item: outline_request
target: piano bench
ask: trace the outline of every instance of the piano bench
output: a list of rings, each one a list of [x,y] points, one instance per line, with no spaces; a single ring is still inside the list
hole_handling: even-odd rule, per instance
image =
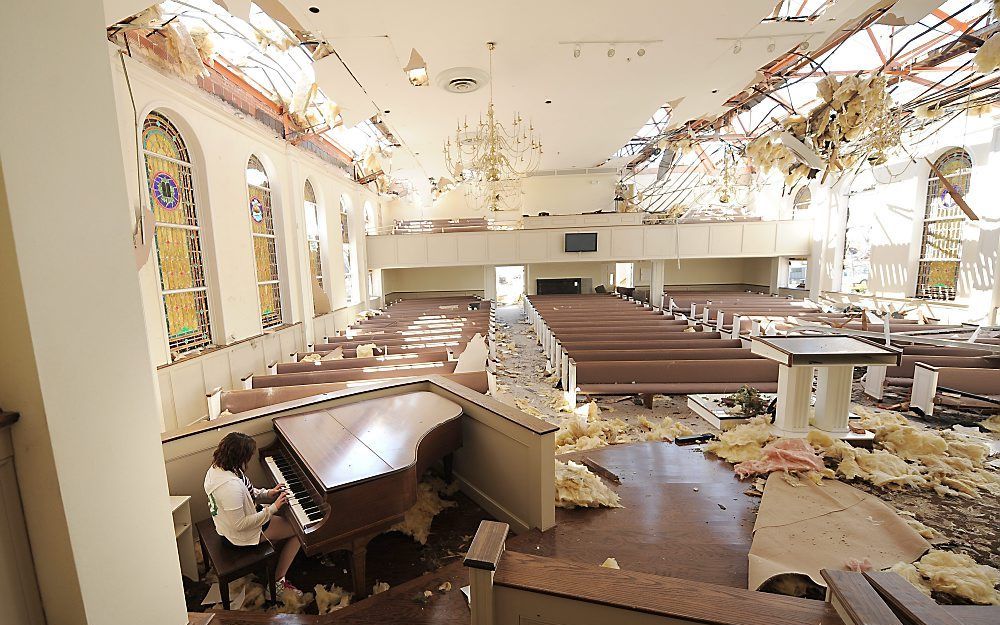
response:
[[[209,518],[196,524],[206,567],[214,568],[218,576],[223,609],[230,610],[229,583],[250,573],[257,573],[265,582],[265,594],[273,601],[275,584],[273,574],[276,563],[276,554],[270,542],[265,539],[259,545],[252,547],[234,547],[227,544],[217,532],[213,519]]]

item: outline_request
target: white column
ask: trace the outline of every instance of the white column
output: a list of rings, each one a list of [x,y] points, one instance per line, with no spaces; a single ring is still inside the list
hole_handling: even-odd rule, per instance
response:
[[[16,469],[24,498],[25,518],[47,622],[62,625],[129,623],[184,625],[187,619],[159,434],[159,413],[130,234],[132,225],[124,175],[135,175],[135,153],[123,154],[116,113],[114,97],[110,62],[117,62],[105,37],[104,4],[97,0],[61,3],[57,10],[39,2],[6,2],[0,12],[0,92],[18,95],[0,99],[0,157],[4,167],[0,184],[0,277],[4,304],[0,309],[0,405],[22,413],[13,430]],[[44,24],[53,45],[39,46],[29,24]],[[57,94],[71,94],[71,111]]]
[[[496,266],[486,265],[484,268],[484,299],[495,300],[497,296],[496,287]]]
[[[789,367],[784,365],[779,365],[778,392],[778,399],[776,409],[775,428],[782,436],[803,437],[809,432],[809,411],[813,368],[806,366]]]
[[[658,306],[665,307],[668,303],[663,301],[663,294],[665,282],[665,260],[652,260],[650,279],[650,303]]]
[[[815,412],[815,426],[819,429],[831,432],[839,433],[848,431],[849,410],[851,398],[853,371],[853,366],[848,365],[818,367]]]

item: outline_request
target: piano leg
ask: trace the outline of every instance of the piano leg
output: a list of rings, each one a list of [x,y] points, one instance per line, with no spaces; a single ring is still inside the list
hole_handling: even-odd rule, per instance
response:
[[[352,559],[352,582],[355,596],[355,600],[367,597],[369,593],[366,583],[366,555],[367,545],[371,537],[365,537],[354,541],[352,547],[351,553]]]
[[[442,463],[443,461],[444,478],[446,483],[450,484],[453,480],[454,453],[447,453],[443,458]]]

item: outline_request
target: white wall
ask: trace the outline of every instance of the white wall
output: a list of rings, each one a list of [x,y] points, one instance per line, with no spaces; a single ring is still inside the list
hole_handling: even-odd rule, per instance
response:
[[[602,210],[607,211],[614,210],[615,187],[618,176],[614,171],[605,173],[545,175],[531,176],[522,181],[522,205],[520,210],[494,212],[484,216],[500,221],[515,220],[524,215],[537,215],[540,211],[552,214],[578,214]],[[483,216],[484,212],[468,202],[462,189],[458,188],[446,194],[435,202],[423,202],[415,198],[401,198],[385,204],[385,224],[390,226],[394,219],[432,219]]]
[[[948,149],[961,146],[972,156],[973,164],[970,193],[965,198],[981,219],[966,222],[963,229],[962,259],[956,301],[931,306],[941,309],[942,316],[952,321],[974,321],[984,317],[996,319],[996,308],[1000,303],[996,277],[1000,236],[1000,205],[996,200],[1000,192],[1000,160],[997,119],[992,117],[977,118],[961,116],[928,139],[909,149],[914,159],[899,158],[855,179],[847,177],[838,184],[828,184],[814,192],[816,254],[822,257],[816,286],[821,290],[845,292],[849,288],[841,283],[844,247],[844,231],[849,211],[870,211],[872,216],[869,294],[889,298],[912,298],[915,294],[927,185],[930,169],[925,157],[933,161]]]
[[[345,194],[350,198],[352,238],[357,247],[358,273],[361,301],[343,314],[350,320],[353,310],[368,309],[363,206],[367,200],[378,206],[378,197],[348,179],[342,171],[275,136],[272,130],[244,116],[218,99],[176,77],[162,74],[135,59],[125,58],[140,123],[151,109],[162,112],[180,129],[194,163],[196,194],[201,221],[215,343],[228,344],[261,334],[261,329],[247,199],[245,164],[252,153],[258,156],[266,167],[270,180],[278,241],[284,322],[312,324],[313,308],[306,248],[303,196],[304,181],[309,178],[317,195],[326,235],[322,240],[324,283],[334,310],[344,309],[346,301],[340,235],[340,197]],[[117,50],[111,45],[115,82],[115,94],[129,198],[133,210],[147,199],[141,198],[135,167],[144,167],[140,156],[137,162],[132,108]],[[165,326],[154,253],[139,272],[151,355],[159,366],[169,361]],[[146,194],[144,172],[142,193]]]
[[[387,269],[383,271],[383,288],[386,295],[405,293],[418,293],[476,291],[485,291],[484,271],[482,266],[459,266],[455,267],[414,268]]]

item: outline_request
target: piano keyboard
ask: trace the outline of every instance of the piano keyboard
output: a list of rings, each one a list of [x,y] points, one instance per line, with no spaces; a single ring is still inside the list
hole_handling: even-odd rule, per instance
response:
[[[296,471],[284,457],[278,456],[269,456],[264,458],[266,465],[271,472],[275,483],[284,483],[286,487],[287,499],[287,505],[301,526],[305,528],[321,521],[323,517],[323,511],[314,501],[297,475]]]

